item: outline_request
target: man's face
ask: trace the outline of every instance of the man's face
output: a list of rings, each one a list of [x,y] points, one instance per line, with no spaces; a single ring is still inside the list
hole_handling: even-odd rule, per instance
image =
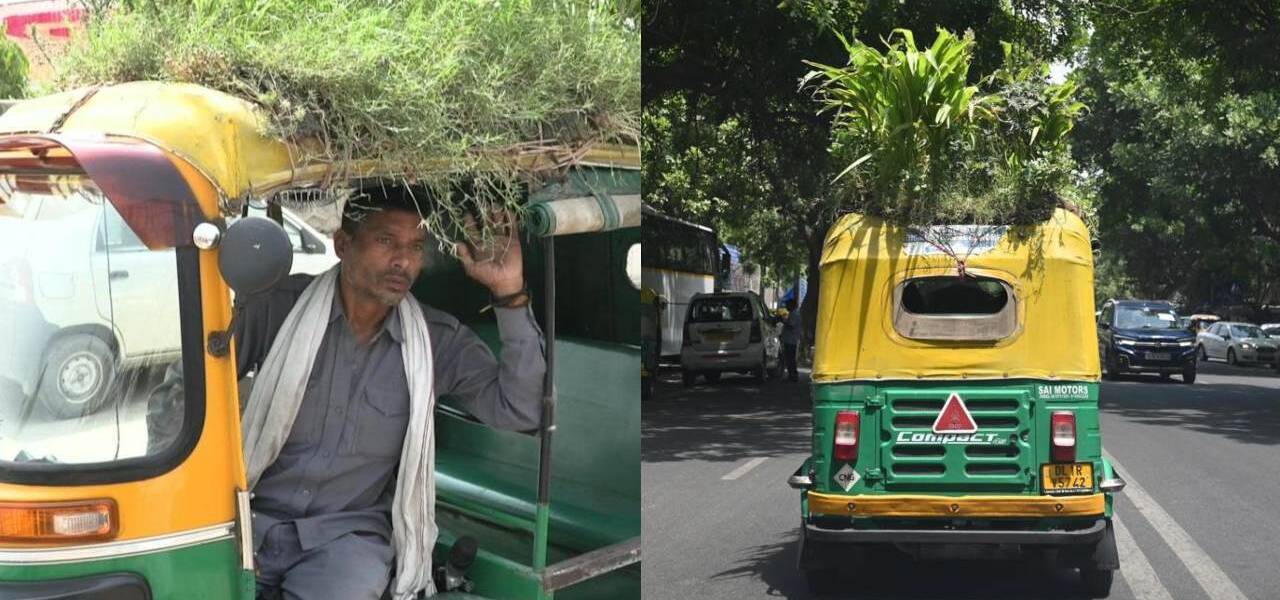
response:
[[[405,297],[423,267],[426,231],[418,226],[421,219],[413,212],[391,209],[368,214],[358,226],[354,236],[341,229],[335,235],[335,251],[342,263],[341,277],[345,286],[359,295],[373,299],[388,306],[395,306]]]

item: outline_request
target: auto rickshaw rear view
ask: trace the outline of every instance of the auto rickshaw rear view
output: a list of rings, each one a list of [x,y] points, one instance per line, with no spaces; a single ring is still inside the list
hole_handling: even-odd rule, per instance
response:
[[[1093,264],[1088,231],[1078,215],[1060,208],[1047,221],[1035,226],[958,226],[911,229],[854,213],[839,219],[828,235],[822,259],[813,380],[813,452],[788,482],[800,491],[802,526],[799,565],[812,588],[831,588],[838,575],[856,572],[858,560],[873,552],[899,550],[917,558],[1042,556],[1062,566],[1079,568],[1084,585],[1093,596],[1107,596],[1118,561],[1112,526],[1112,495],[1125,485],[1103,454],[1098,419],[1099,367],[1093,318]]]

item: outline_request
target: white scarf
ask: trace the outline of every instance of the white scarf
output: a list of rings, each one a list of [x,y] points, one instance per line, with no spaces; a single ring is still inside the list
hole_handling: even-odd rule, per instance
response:
[[[435,493],[433,412],[435,402],[431,345],[424,315],[417,301],[407,295],[396,307],[403,329],[402,353],[410,395],[409,423],[402,449],[392,510],[393,542],[397,559],[397,573],[392,589],[395,600],[408,600],[420,590],[435,594],[431,573],[431,552],[437,536],[434,514]],[[339,267],[335,266],[309,284],[285,320],[257,374],[242,420],[243,446],[249,489],[253,490],[266,469],[276,460],[288,437],[298,412],[332,309]]]

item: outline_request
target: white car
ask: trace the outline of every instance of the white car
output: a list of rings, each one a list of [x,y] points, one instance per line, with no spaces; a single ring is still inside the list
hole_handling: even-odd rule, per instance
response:
[[[55,417],[72,418],[90,414],[106,404],[116,375],[125,369],[170,363],[180,357],[178,304],[170,299],[179,297],[175,250],[148,250],[110,203],[95,195],[57,196],[19,193],[12,194],[0,208],[0,237],[23,239],[22,244],[5,244],[10,253],[0,256],[0,336],[22,341],[6,346],[24,351],[0,358],[0,378],[20,387],[24,398],[37,398]],[[289,212],[284,212],[284,227],[294,245],[293,273],[321,273],[337,262],[331,240]]]
[[[1277,358],[1277,350],[1280,346],[1280,341],[1267,335],[1263,330],[1256,325],[1238,322],[1217,322],[1197,335],[1198,354],[1201,360],[1222,359],[1233,365],[1244,363],[1275,363]]]
[[[692,386],[699,374],[711,382],[717,381],[722,372],[730,371],[753,374],[758,381],[779,377],[781,373],[779,334],[782,328],[767,310],[758,295],[752,292],[725,292],[706,294],[695,294],[691,299],[685,318],[681,356],[682,380],[685,386]]]

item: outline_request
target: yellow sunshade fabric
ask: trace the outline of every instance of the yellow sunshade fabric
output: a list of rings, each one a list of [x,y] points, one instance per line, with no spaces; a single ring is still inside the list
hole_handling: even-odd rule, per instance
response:
[[[965,258],[966,249],[956,250],[970,275],[999,278],[1013,288],[1019,326],[1012,335],[997,342],[924,341],[900,336],[893,323],[893,290],[909,278],[957,274],[956,259],[911,235],[906,229],[875,218],[852,214],[839,220],[828,235],[821,261],[821,288],[817,318],[814,380],[818,382],[888,379],[961,379],[1035,378],[1075,380],[1098,380],[1099,362],[1094,316],[1092,252],[1087,229],[1079,217],[1060,208],[1040,226],[989,230],[987,243],[978,243]]]
[[[18,102],[0,117],[0,135],[27,133],[50,133],[57,124],[57,131],[65,135],[122,136],[146,140],[188,161],[211,180],[227,198],[261,197],[279,188],[321,183],[333,170],[331,164],[315,161],[303,165],[306,156],[318,154],[308,144],[294,145],[263,135],[266,118],[250,101],[193,84],[156,82],[134,82],[82,89]],[[598,144],[576,157],[583,163],[638,169],[639,155],[637,146]],[[383,174],[374,161],[359,161],[342,172],[346,177],[373,177]],[[544,154],[528,158],[528,168],[555,167]]]

